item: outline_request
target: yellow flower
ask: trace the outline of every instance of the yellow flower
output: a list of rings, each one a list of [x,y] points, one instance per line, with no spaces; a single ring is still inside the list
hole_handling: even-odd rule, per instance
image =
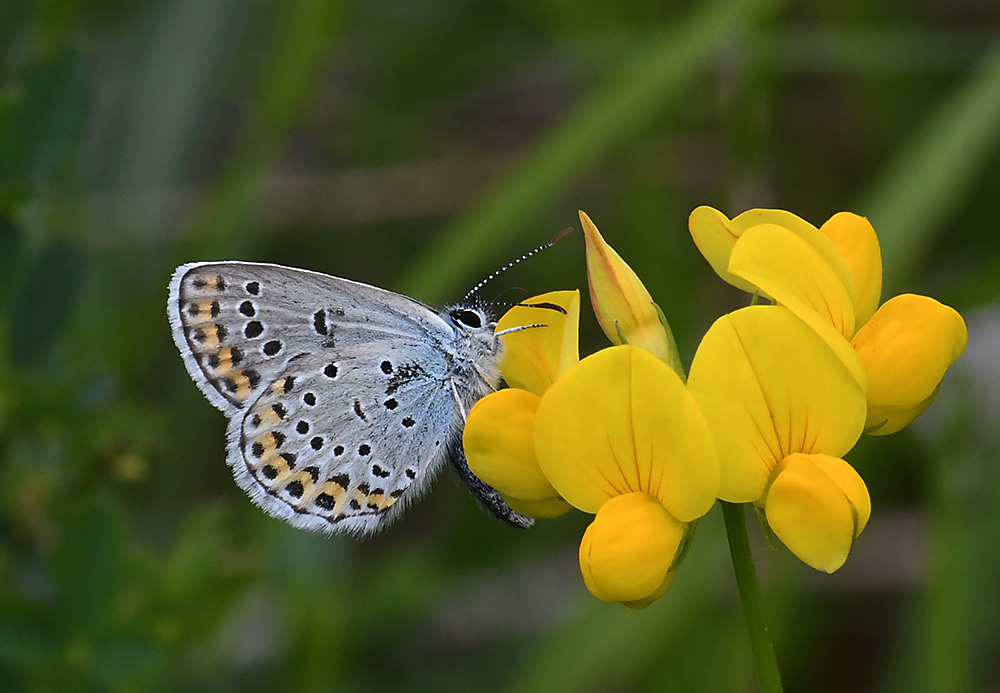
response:
[[[607,338],[615,345],[626,343],[643,347],[668,364],[677,372],[681,372],[679,360],[670,332],[661,313],[643,284],[636,274],[611,246],[607,244],[587,214],[580,210],[579,214],[585,237],[586,255],[591,301],[598,321]]]
[[[822,337],[783,306],[758,305],[738,310],[717,320],[703,338],[691,365],[688,387],[705,416],[717,446],[721,471],[719,498],[733,503],[754,502],[763,508],[774,533],[798,557],[812,567],[830,572],[841,566],[870,515],[870,502],[862,480],[841,457],[853,447],[864,428],[866,409],[865,391],[839,356],[833,352]],[[857,362],[859,357],[850,351],[848,357]]]
[[[539,468],[534,447],[534,423],[540,397],[559,376],[578,361],[578,336],[580,301],[579,291],[559,291],[537,296],[511,308],[498,322],[496,332],[527,325],[545,325],[508,333],[502,336],[505,346],[501,369],[509,388],[488,395],[475,404],[468,414],[462,444],[473,473],[496,490],[515,511],[531,517],[542,518],[556,517],[568,511],[570,506],[560,498]]]
[[[698,207],[688,220],[692,237],[713,268],[726,280],[741,288],[768,296],[809,324],[846,363],[860,383],[867,383],[868,394],[867,432],[880,435],[896,432],[910,423],[931,404],[947,368],[960,356],[967,342],[967,329],[959,313],[928,297],[909,295],[895,297],[879,308],[882,278],[881,254],[875,231],[865,218],[844,211],[833,216],[819,229],[789,212],[778,210],[750,210],[731,220],[710,207]],[[846,353],[845,339],[861,358],[861,369]]]
[[[662,595],[668,586],[690,524],[709,510],[716,498],[719,481],[719,464],[710,430],[694,398],[671,368],[643,348],[626,345],[607,348],[586,358],[564,373],[540,399],[534,426],[535,449],[542,472],[563,499],[580,510],[598,515],[584,536],[580,552],[581,570],[590,591],[599,598],[641,608]]]

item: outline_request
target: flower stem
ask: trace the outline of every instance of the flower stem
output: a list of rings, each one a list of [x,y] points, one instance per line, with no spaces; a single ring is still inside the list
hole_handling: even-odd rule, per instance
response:
[[[759,685],[763,693],[777,693],[783,690],[779,671],[769,630],[766,622],[763,603],[752,557],[746,527],[744,510],[741,504],[736,504],[720,501],[722,508],[733,565],[756,667]]]

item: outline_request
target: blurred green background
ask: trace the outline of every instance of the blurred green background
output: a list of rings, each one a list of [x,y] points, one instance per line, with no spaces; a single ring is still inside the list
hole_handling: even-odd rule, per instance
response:
[[[687,214],[708,203],[731,215],[754,206],[785,207],[818,224],[844,208],[870,217],[883,242],[888,296],[905,290],[930,294],[960,310],[970,323],[970,349],[948,376],[935,407],[901,435],[864,439],[848,457],[871,487],[874,515],[846,567],[832,576],[815,573],[750,528],[780,664],[790,691],[984,691],[1000,689],[1000,426],[1000,310],[1000,5],[980,0],[889,2],[718,0],[697,3],[414,0],[243,0],[6,0],[0,3],[0,690],[222,691],[250,690],[755,691],[756,684],[718,508],[703,520],[688,559],[666,597],[640,613],[593,599],[579,577],[575,551],[588,518],[578,513],[517,533],[482,513],[449,470],[392,530],[366,542],[301,533],[258,512],[237,488],[224,461],[224,417],[198,394],[171,342],[165,314],[166,284],[175,265],[191,260],[246,259],[296,265],[400,290],[433,304],[456,299],[497,266],[573,224],[582,207],[641,276],[672,322],[687,360],[714,317],[746,300],[714,277],[687,236]],[[494,281],[485,296],[504,299],[586,284],[580,234]],[[592,315],[584,312],[583,352],[605,345]]]

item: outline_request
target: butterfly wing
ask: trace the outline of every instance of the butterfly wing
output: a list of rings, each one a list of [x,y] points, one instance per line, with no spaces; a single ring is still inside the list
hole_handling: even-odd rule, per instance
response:
[[[187,263],[176,270],[169,287],[168,315],[173,337],[191,377],[212,404],[230,416],[258,397],[280,372],[285,364],[298,354],[315,352],[338,345],[345,347],[391,339],[420,336],[433,340],[447,334],[448,326],[427,306],[399,294],[341,278],[272,264],[236,262]]]
[[[419,344],[391,339],[379,342],[377,357],[370,347],[332,347],[319,354],[307,354],[291,359],[282,375],[267,386],[256,400],[230,422],[228,460],[241,487],[267,512],[300,528],[332,532],[342,530],[364,535],[392,522],[429,484],[445,457],[455,404],[446,379],[445,364]]]
[[[192,378],[209,400],[229,417],[228,461],[240,486],[268,513],[306,529],[367,533],[387,524],[426,488],[443,460],[456,414],[444,347],[452,329],[427,306],[401,295],[348,280],[276,265],[236,262],[193,263],[178,268],[170,284],[168,312],[174,338]]]

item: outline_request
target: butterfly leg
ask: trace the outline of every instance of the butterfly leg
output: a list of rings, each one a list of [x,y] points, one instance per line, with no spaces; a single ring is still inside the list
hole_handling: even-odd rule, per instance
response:
[[[527,529],[533,525],[534,520],[517,513],[505,502],[497,491],[477,477],[470,468],[459,437],[457,444],[452,445],[451,458],[454,466],[461,480],[468,488],[483,508],[487,510],[495,517],[516,528]]]

